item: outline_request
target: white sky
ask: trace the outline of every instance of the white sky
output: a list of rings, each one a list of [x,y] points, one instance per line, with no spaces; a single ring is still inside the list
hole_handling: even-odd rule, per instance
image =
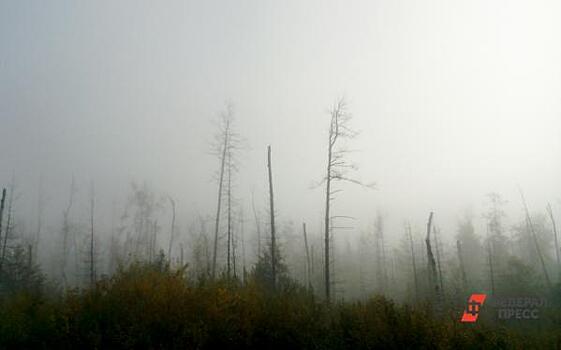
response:
[[[561,1],[269,1],[88,1],[0,1],[0,183],[7,184],[14,171],[20,187],[22,206],[36,201],[39,174],[43,174],[51,204],[47,211],[58,219],[58,206],[66,200],[72,173],[83,186],[93,178],[102,203],[121,197],[130,180],[146,181],[162,192],[174,194],[187,223],[193,213],[213,213],[216,193],[212,178],[218,162],[208,155],[214,120],[226,101],[234,102],[239,132],[247,138],[250,148],[244,154],[237,195],[248,206],[252,189],[261,208],[266,204],[266,146],[271,143],[273,150],[278,212],[282,220],[307,221],[317,231],[323,205],[323,189],[310,190],[310,184],[323,176],[329,107],[339,96],[346,96],[360,136],[350,145],[359,151],[352,157],[361,165],[357,177],[378,183],[378,191],[351,188],[338,199],[334,213],[358,216],[358,228],[366,228],[379,208],[387,215],[391,232],[400,235],[402,220],[409,219],[421,228],[429,210],[434,210],[444,232],[454,233],[454,222],[470,206],[479,217],[488,191],[498,191],[509,201],[509,215],[521,214],[516,185],[522,186],[533,210],[542,210],[548,200],[561,212]]]

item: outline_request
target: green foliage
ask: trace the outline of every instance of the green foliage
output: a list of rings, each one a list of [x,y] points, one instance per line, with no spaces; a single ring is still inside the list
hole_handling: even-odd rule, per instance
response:
[[[522,335],[481,324],[471,325],[459,324],[457,312],[449,318],[432,314],[429,307],[421,305],[415,307],[397,304],[380,296],[373,297],[366,302],[326,304],[315,299],[313,295],[293,282],[285,283],[277,293],[272,293],[256,278],[248,278],[244,286],[237,280],[187,280],[183,270],[171,270],[168,264],[157,263],[135,263],[119,270],[113,277],[99,281],[93,289],[73,290],[60,297],[48,297],[21,292],[0,300],[0,348],[73,348],[135,349],[139,348],[186,349],[360,349],[455,348],[462,349],[485,348],[525,348],[539,344],[546,348],[550,348],[558,335],[551,334],[540,339],[538,334]]]

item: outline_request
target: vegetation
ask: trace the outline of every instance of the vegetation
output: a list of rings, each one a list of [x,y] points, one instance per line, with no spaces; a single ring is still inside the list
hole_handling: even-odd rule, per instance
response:
[[[536,330],[522,333],[486,323],[467,325],[458,323],[458,311],[438,316],[432,313],[429,304],[399,305],[381,296],[374,296],[362,302],[325,304],[304,288],[289,280],[277,284],[277,292],[272,292],[259,283],[255,271],[242,286],[241,281],[228,278],[189,280],[184,269],[171,269],[164,260],[152,264],[136,263],[118,270],[113,277],[99,280],[93,288],[68,290],[63,295],[51,292],[30,293],[23,290],[0,298],[0,348],[137,348],[250,349],[370,349],[374,348],[395,349],[420,348],[464,349],[489,348],[553,348],[561,342],[561,330]]]

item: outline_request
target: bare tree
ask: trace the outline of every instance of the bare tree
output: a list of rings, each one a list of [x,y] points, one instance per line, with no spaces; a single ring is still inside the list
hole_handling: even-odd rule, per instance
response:
[[[331,299],[331,278],[330,265],[332,262],[330,249],[330,243],[332,235],[331,224],[331,205],[335,194],[341,191],[341,189],[333,190],[333,183],[337,181],[348,182],[364,186],[371,187],[374,185],[366,185],[359,181],[347,175],[349,170],[356,170],[357,166],[347,160],[347,156],[350,151],[340,144],[345,140],[352,139],[358,134],[350,128],[351,115],[347,111],[346,103],[344,99],[340,99],[333,107],[330,112],[331,117],[328,138],[326,175],[323,180],[326,184],[325,191],[324,244],[324,272],[325,294],[327,302]]]
[[[427,224],[427,233],[425,241],[426,245],[427,252],[428,268],[428,273],[429,287],[434,289],[438,298],[440,299],[440,290],[438,282],[437,270],[434,256],[432,250],[430,238],[431,228],[433,217],[433,212],[430,212]]]
[[[233,255],[235,260],[235,253],[233,232],[232,219],[232,157],[231,149],[232,148],[228,147],[227,156],[227,168],[228,172],[227,193],[227,240],[228,244],[227,249],[227,274],[228,278],[230,278],[232,259],[232,250],[234,250]],[[234,276],[235,274],[235,261],[234,262]]]
[[[247,273],[246,264],[246,254],[245,247],[244,226],[244,217],[243,208],[240,207],[239,217],[240,223],[240,237],[241,241],[242,257],[242,283],[245,283]]]
[[[43,176],[41,175],[39,179],[39,183],[37,205],[37,227],[36,231],[35,236],[32,243],[36,248],[32,250],[33,254],[32,260],[36,260],[39,250],[38,248],[41,237],[43,226],[43,217],[45,204],[46,200],[44,192],[43,181]]]
[[[168,258],[171,263],[171,257],[173,242],[175,234],[175,230],[176,210],[176,204],[172,197],[168,196],[172,209],[172,215],[171,226],[169,243],[168,250]]]
[[[232,249],[233,239],[232,234],[233,230],[232,213],[234,204],[233,191],[234,182],[233,178],[238,170],[238,165],[237,152],[242,148],[243,140],[234,130],[233,125],[233,108],[231,104],[228,104],[225,111],[221,115],[219,130],[215,138],[214,153],[219,159],[220,166],[219,170],[218,197],[215,221],[213,257],[212,268],[212,276],[215,278],[218,252],[218,246],[220,227],[220,220],[222,213],[222,201],[225,194],[227,197],[227,267],[228,275],[230,275],[232,255]]]
[[[0,201],[0,242],[2,242],[2,230],[3,226],[2,225],[3,217],[5,206],[6,195],[7,191],[6,188],[3,188],[2,191],[2,195]],[[0,271],[1,269],[3,260],[1,260],[0,263]]]
[[[67,259],[68,253],[69,236],[70,232],[69,215],[73,204],[73,200],[75,192],[75,185],[74,176],[72,176],[69,200],[66,208],[63,212],[63,225],[62,230],[63,240],[61,268],[61,271],[63,283],[63,287],[66,288],[68,283],[66,272]]]
[[[312,290],[311,279],[311,268],[310,253],[308,245],[308,241],[306,227],[306,223],[303,223],[303,232],[305,248],[306,258],[306,276],[308,288],[310,290]]]
[[[1,230],[2,225],[0,223],[0,242],[1,246],[0,253],[0,272],[2,271],[2,267],[5,260],[8,240],[10,237],[11,231],[13,224],[12,225],[13,206],[15,191],[15,180],[13,177],[11,182],[8,200],[7,213],[7,219],[4,231],[4,235],[2,239]],[[3,213],[0,216],[0,220],[1,222],[1,217]]]
[[[90,236],[89,259],[89,274],[90,284],[92,287],[95,283],[96,277],[95,267],[94,240],[94,221],[95,199],[95,190],[93,182],[91,183],[90,202]]]
[[[222,114],[222,119],[219,132],[217,136],[220,146],[218,150],[220,156],[219,160],[220,164],[217,207],[215,222],[215,227],[213,249],[212,276],[214,279],[216,272],[217,251],[218,245],[218,237],[220,220],[222,196],[223,192],[223,187],[224,173],[226,161],[226,157],[230,135],[231,106],[229,104],[226,112]]]
[[[440,290],[444,293],[443,279],[441,263],[440,248],[439,240],[438,239],[438,235],[440,232],[440,230],[436,228],[436,225],[434,225],[433,228],[434,239],[436,251],[436,259],[438,272],[438,276],[440,285]]]
[[[271,243],[271,262],[272,280],[272,284],[274,290],[276,287],[276,269],[277,265],[276,248],[275,225],[274,197],[273,186],[272,172],[271,155],[271,147],[269,144],[267,155],[268,176],[269,184],[269,193],[270,215]]]

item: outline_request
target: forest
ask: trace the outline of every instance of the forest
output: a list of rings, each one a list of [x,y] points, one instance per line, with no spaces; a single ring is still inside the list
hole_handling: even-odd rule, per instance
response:
[[[194,0],[44,1],[0,1],[0,349],[561,349],[561,56],[561,2],[556,0],[443,0],[421,1],[395,0]]]
[[[44,193],[38,193],[36,222],[18,214],[19,189],[15,178],[2,192],[0,207],[0,346],[7,348],[215,348],[220,345],[230,348],[499,348],[558,347],[561,343],[560,321],[561,291],[561,268],[557,226],[553,207],[549,203],[542,212],[529,210],[522,188],[518,188],[523,216],[512,226],[505,225],[505,201],[499,193],[488,193],[483,217],[485,232],[476,232],[474,214],[466,213],[458,221],[453,235],[444,236],[438,224],[438,213],[428,212],[424,230],[413,230],[410,222],[404,222],[400,240],[391,244],[385,238],[384,215],[378,212],[370,229],[363,231],[355,243],[345,233],[345,221],[355,219],[334,210],[337,197],[346,195],[342,182],[376,192],[376,183],[363,183],[354,177],[360,168],[349,160],[349,144],[356,135],[346,101],[340,98],[331,108],[326,121],[327,137],[325,177],[315,185],[324,191],[322,228],[318,235],[309,233],[306,223],[278,222],[275,204],[275,172],[272,146],[266,148],[267,208],[256,208],[255,203],[247,221],[235,194],[239,159],[244,146],[243,134],[237,129],[232,106],[228,103],[219,116],[211,154],[216,160],[216,212],[192,219],[185,232],[178,227],[177,204],[172,195],[158,194],[145,184],[131,183],[124,207],[115,209],[110,231],[101,230],[95,210],[100,206],[93,181],[82,197],[73,176],[70,184],[65,208],[59,213],[54,233],[46,236],[43,228]],[[468,297],[473,293],[485,293],[490,298],[541,298],[547,301],[535,319],[507,319],[488,310],[475,325],[459,323]],[[75,213],[78,198],[87,198],[88,220],[80,221]],[[47,246],[49,255],[40,253]]]

